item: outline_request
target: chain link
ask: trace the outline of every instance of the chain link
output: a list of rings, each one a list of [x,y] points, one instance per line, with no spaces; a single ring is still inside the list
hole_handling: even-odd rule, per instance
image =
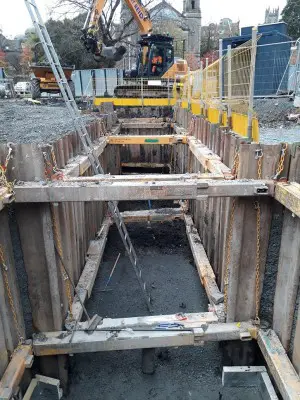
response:
[[[259,201],[256,201],[254,205],[256,212],[256,257],[255,278],[255,321],[259,326],[260,322],[259,314],[260,304],[260,267],[261,255],[260,242],[261,220],[261,210]]]
[[[232,174],[234,177],[234,179],[236,179],[238,174],[239,166],[239,150],[237,146],[236,145],[234,158],[233,163],[233,165],[231,170]]]
[[[229,267],[231,259],[231,248],[233,235],[233,231],[234,217],[236,205],[236,198],[233,198],[231,208],[229,220],[229,226],[226,241],[225,265],[224,284],[224,304],[225,312],[227,315],[228,305],[228,297],[229,275]],[[239,166],[239,149],[236,145],[235,152],[232,170],[232,174],[235,180],[237,178]]]
[[[59,264],[61,272],[64,282],[66,293],[68,301],[69,313],[70,319],[74,318],[73,317],[72,312],[72,304],[73,302],[71,290],[71,286],[70,281],[68,276],[64,270],[61,260],[62,258],[63,260],[63,251],[61,242],[61,238],[57,225],[57,221],[56,217],[53,202],[51,205],[52,222],[53,226],[54,239],[56,244],[56,248],[59,254]]]
[[[45,175],[50,179],[54,180],[58,180],[63,179],[63,175],[62,171],[58,168],[55,154],[53,146],[50,146],[50,148],[51,162],[49,158],[49,154],[45,151],[43,154],[45,166]]]
[[[4,251],[2,244],[0,244],[0,263],[2,267],[3,277],[5,285],[7,295],[10,306],[11,312],[13,317],[15,328],[18,338],[18,347],[24,343],[24,339],[22,335],[19,323],[17,317],[14,301],[11,290],[9,282],[8,269],[8,267],[6,263]]]
[[[256,253],[255,276],[255,321],[258,326],[260,323],[259,313],[260,305],[260,270],[261,254],[260,243],[261,221],[261,210],[260,203],[258,200],[254,202],[254,207],[256,211]],[[255,158],[257,159],[257,175],[258,179],[262,179],[262,165],[263,153],[261,149],[256,150],[256,154]]]
[[[285,157],[288,146],[288,144],[286,143],[284,143],[281,150],[281,153],[279,161],[277,168],[276,173],[273,179],[276,180],[277,180],[279,176],[282,172],[284,169],[284,165]]]

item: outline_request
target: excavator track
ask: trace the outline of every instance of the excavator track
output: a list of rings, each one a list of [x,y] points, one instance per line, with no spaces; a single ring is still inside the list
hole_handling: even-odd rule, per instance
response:
[[[148,85],[148,82],[143,83],[143,85],[138,83],[130,84],[118,85],[114,90],[114,95],[119,98],[167,98],[171,97],[172,93],[172,88],[173,84],[171,81],[161,85]]]

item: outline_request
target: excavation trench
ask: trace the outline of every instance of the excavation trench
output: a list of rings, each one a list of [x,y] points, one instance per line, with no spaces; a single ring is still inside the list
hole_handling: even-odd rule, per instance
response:
[[[210,342],[203,346],[156,349],[155,361],[156,369],[153,375],[143,375],[141,368],[142,350],[132,350],[77,354],[69,358],[69,392],[64,395],[66,399],[189,399],[260,399],[260,393],[254,388],[222,388],[222,369],[224,365],[265,365],[253,340],[254,348],[249,349],[247,343],[235,342],[231,348],[235,349],[235,362],[228,359],[228,349],[215,342]],[[184,219],[164,222],[135,222],[127,223],[128,232],[142,265],[144,278],[150,288],[153,301],[153,310],[155,315],[208,311],[208,298],[199,278],[187,237]],[[41,240],[41,230],[50,205],[16,204],[10,212],[10,230],[21,295],[21,302],[24,313],[27,337],[31,337],[33,331],[46,332],[53,329],[47,314],[40,311],[40,302],[48,310],[51,285],[44,291],[36,292],[36,265],[40,265],[39,276],[48,276],[43,257],[45,249],[35,253],[35,245]],[[115,225],[111,225],[107,242],[91,296],[85,305],[89,313],[111,318],[147,316],[148,311],[134,272]],[[100,159],[106,173],[113,175],[138,175],[156,173],[184,174],[188,172],[204,173],[204,169],[186,144],[163,145],[151,143],[145,144],[108,144],[103,147]],[[83,270],[88,247],[106,216],[106,205],[102,202],[71,202],[57,205],[55,212],[62,229],[61,233],[67,266],[72,270],[76,285]],[[209,198],[189,201],[189,213],[193,218],[209,260],[214,270],[219,287],[222,291],[224,246],[228,226],[229,202],[225,199]],[[266,271],[264,275],[260,316],[272,325],[279,246],[282,228],[282,209],[277,207],[273,212],[270,241],[266,232],[265,241]],[[8,174],[11,179],[34,181],[44,180],[44,161],[39,145],[23,145],[16,142]],[[59,169],[75,161],[82,160],[82,150],[73,132],[53,143]],[[169,200],[149,201],[119,202],[120,211],[131,211],[164,208],[179,208],[179,204]],[[119,139],[124,135],[144,135],[175,134],[168,122],[166,127],[160,129],[137,127],[119,129]],[[103,130],[110,136],[118,126],[113,125],[113,119],[105,118],[102,125],[95,122],[90,125],[89,132],[100,148]],[[28,164],[18,169],[18,160],[28,162],[27,152],[40,157],[38,167],[31,170]],[[239,199],[238,207],[245,210],[245,219],[253,224],[252,203]],[[235,147],[228,142],[223,155],[224,164],[232,165],[233,152],[228,150]],[[247,163],[246,155],[256,155],[254,145],[244,143],[243,162]],[[214,152],[218,152],[217,139],[222,135],[218,132],[219,137],[201,139],[209,147],[215,146]],[[245,236],[250,249],[253,238],[244,223],[240,236]],[[113,266],[119,254],[121,255],[107,290],[103,291]],[[85,161],[79,174],[86,176],[92,175],[91,169]],[[238,288],[242,297],[244,284],[249,278],[245,269],[245,279],[239,279]],[[236,316],[245,302],[237,297]],[[271,145],[264,148],[265,153],[280,150]],[[275,201],[266,202],[262,201],[262,207],[274,205]],[[65,303],[62,314],[66,314],[68,303],[62,294]],[[2,145],[2,159],[8,150]],[[41,143],[41,137],[37,134],[36,143]],[[35,357],[45,364],[48,360]],[[296,318],[291,333],[295,333]],[[47,282],[44,278],[39,280],[39,284]],[[250,177],[256,178],[256,168],[254,172]],[[234,142],[235,137],[225,136]],[[166,121],[154,121],[155,125]],[[45,390],[45,398],[51,399]],[[47,145],[42,150],[50,150]]]
[[[141,350],[78,354],[71,358],[70,381],[70,392],[66,399],[90,399],[157,399],[258,399],[259,394],[255,389],[222,388],[221,378],[223,365],[222,352],[218,343],[209,343],[202,347],[187,347],[156,350],[156,372],[152,375],[144,375],[141,370]],[[153,298],[154,314],[170,314],[182,312],[196,312],[207,311],[208,302],[205,291],[200,282],[186,235],[184,221],[173,221],[161,223],[132,223],[127,225],[134,246],[142,263],[145,278],[150,285]],[[97,313],[104,317],[127,317],[148,315],[147,309],[131,265],[127,257],[115,226],[112,226],[109,233],[103,260],[93,290],[92,295],[87,304],[89,314]],[[110,291],[102,292],[113,265],[120,252],[121,256],[109,286]],[[145,201],[138,204],[126,203],[119,205],[122,210],[147,208]]]

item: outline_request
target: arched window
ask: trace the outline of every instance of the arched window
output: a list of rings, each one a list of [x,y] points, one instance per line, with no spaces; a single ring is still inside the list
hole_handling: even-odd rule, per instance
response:
[[[192,9],[195,9],[195,1],[193,0],[191,1],[191,5]]]

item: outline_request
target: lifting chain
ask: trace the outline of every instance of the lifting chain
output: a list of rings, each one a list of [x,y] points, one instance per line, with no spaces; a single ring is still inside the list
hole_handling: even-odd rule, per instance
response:
[[[50,149],[51,161],[50,161],[48,152],[44,151],[43,154],[45,166],[45,173],[46,177],[52,180],[59,180],[63,179],[63,174],[58,168],[55,154],[53,146],[50,146]]]
[[[11,157],[12,150],[11,143],[7,143],[8,151],[8,153],[5,159],[5,161],[3,165],[0,164],[0,186],[6,187],[9,193],[15,194],[14,193],[14,182],[9,182],[7,179],[6,174],[9,161]]]
[[[281,153],[279,161],[276,172],[275,176],[272,178],[276,181],[284,169],[284,165],[285,157],[288,146],[288,144],[287,143],[283,143],[282,150],[281,148]]]
[[[256,253],[255,276],[255,324],[260,325],[259,311],[260,305],[260,264],[261,260],[260,243],[261,221],[261,210],[260,203],[258,200],[254,202],[254,207],[256,211]],[[257,178],[262,180],[262,164],[263,154],[262,149],[257,149],[256,152],[255,158],[257,161]]]
[[[260,245],[260,241],[261,219],[261,210],[259,201],[256,201],[254,205],[256,212],[256,257],[255,278],[255,324],[260,325],[259,311],[260,307],[260,264],[261,258]]]
[[[233,165],[231,170],[232,174],[234,177],[234,179],[236,179],[238,174],[239,166],[239,150],[237,146],[236,145],[234,158],[233,163]]]
[[[229,222],[229,226],[226,239],[226,244],[225,263],[224,286],[224,302],[225,312],[227,315],[228,303],[228,297],[229,275],[229,267],[231,259],[231,249],[233,234],[233,228],[234,218],[236,203],[236,198],[234,197],[232,201],[231,209],[230,213]],[[236,146],[232,170],[232,173],[235,180],[237,177],[239,166],[239,150]]]
[[[10,307],[14,322],[16,333],[18,337],[18,347],[22,345],[24,343],[24,339],[22,335],[19,323],[17,317],[14,301],[11,290],[9,282],[8,270],[8,266],[6,263],[4,251],[2,244],[0,244],[0,263],[3,275],[4,282],[7,295]]]
[[[70,280],[67,274],[64,269],[64,267],[61,260],[63,260],[63,252],[60,233],[57,226],[57,221],[56,217],[53,203],[52,202],[51,207],[52,221],[54,237],[55,244],[55,248],[58,253],[59,257],[59,264],[61,272],[64,282],[66,293],[68,301],[69,315],[70,319],[74,318],[73,317],[72,312],[72,302],[73,304],[71,289],[71,285]]]

